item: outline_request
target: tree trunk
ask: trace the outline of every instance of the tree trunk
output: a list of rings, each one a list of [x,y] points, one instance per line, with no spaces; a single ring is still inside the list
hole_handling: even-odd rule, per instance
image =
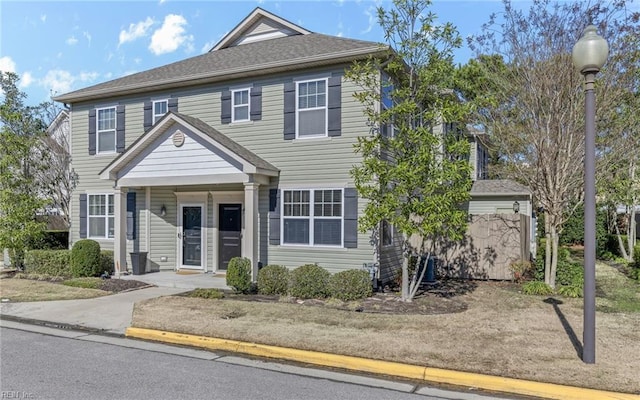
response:
[[[408,247],[405,243],[403,246],[403,252],[402,275],[401,300],[405,302],[410,302],[409,289],[409,268],[408,268],[410,260],[410,252],[408,251]]]
[[[545,268],[544,275],[544,280],[546,284],[550,284],[551,268],[552,246],[552,240],[550,231],[546,228],[545,235],[546,238],[545,243],[545,262],[544,264]]]
[[[551,229],[551,261],[549,277],[549,281],[548,283],[551,288],[555,289],[556,285],[556,278],[558,258],[558,251],[559,237],[557,232],[556,227],[552,226]]]

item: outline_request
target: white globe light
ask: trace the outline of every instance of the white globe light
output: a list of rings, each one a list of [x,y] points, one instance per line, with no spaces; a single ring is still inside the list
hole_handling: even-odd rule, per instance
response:
[[[581,73],[598,72],[606,62],[608,55],[609,49],[607,41],[596,33],[596,28],[594,25],[590,25],[585,28],[583,35],[575,45],[574,45],[572,54],[573,62],[576,67]]]

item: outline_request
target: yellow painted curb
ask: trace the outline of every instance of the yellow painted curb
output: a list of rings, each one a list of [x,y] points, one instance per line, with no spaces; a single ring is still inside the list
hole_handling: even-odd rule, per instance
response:
[[[125,336],[129,337],[204,348],[211,350],[218,350],[242,353],[254,356],[280,359],[337,368],[447,384],[531,396],[563,400],[640,400],[638,395],[598,390],[494,376],[413,365],[348,356],[338,355],[252,343],[140,328],[131,327],[126,330]]]

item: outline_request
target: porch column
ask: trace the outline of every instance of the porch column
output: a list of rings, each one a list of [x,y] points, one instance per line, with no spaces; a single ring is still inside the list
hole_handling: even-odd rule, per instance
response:
[[[258,246],[258,206],[259,200],[258,196],[259,192],[259,184],[255,183],[244,183],[244,224],[245,230],[242,245],[242,256],[251,260],[252,268],[252,279],[255,283],[257,279]]]
[[[127,188],[116,187],[114,195],[114,254],[115,274],[118,276],[127,271],[126,256],[126,200]]]

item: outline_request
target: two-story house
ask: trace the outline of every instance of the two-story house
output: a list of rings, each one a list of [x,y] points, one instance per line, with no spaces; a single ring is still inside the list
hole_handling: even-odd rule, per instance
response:
[[[148,269],[224,272],[231,257],[242,256],[251,259],[255,272],[260,264],[281,264],[292,268],[307,263],[317,263],[332,272],[361,267],[363,263],[374,261],[368,235],[357,231],[358,208],[362,207],[350,176],[351,167],[360,161],[353,148],[358,136],[369,133],[361,105],[352,97],[356,87],[342,76],[352,61],[383,53],[388,49],[380,44],[313,33],[258,7],[207,53],[55,97],[70,108],[73,166],[79,177],[71,206],[71,243],[83,238],[95,239],[104,249],[113,249],[117,272],[126,271],[131,252],[147,252]]]

